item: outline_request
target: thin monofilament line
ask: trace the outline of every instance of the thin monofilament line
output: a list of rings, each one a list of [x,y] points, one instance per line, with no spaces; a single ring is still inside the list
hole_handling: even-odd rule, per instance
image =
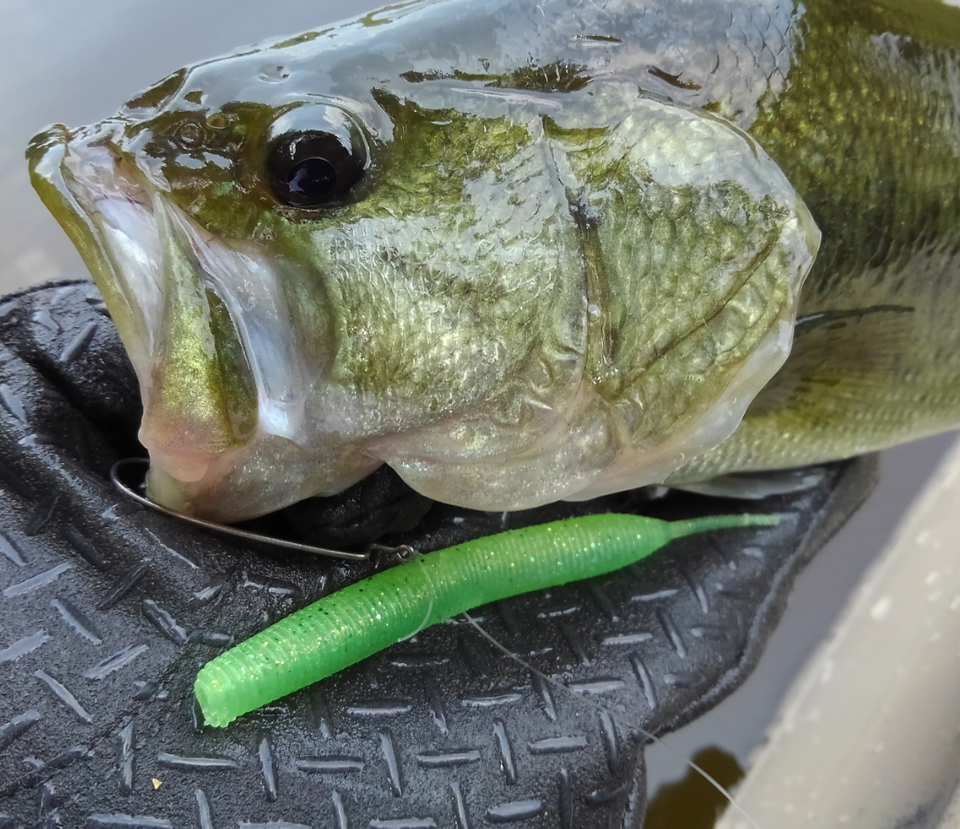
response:
[[[421,623],[414,631],[398,639],[398,642],[404,642],[408,641],[419,634],[429,626],[429,620],[433,610],[434,600],[431,596],[427,610]]]
[[[398,642],[404,642],[410,640],[425,629],[430,626],[429,622],[435,602],[432,594],[427,609],[422,621],[415,630],[399,639]],[[426,580],[431,584],[432,592],[435,591],[429,572],[427,568],[423,568],[422,572]],[[421,554],[417,554],[416,558],[412,559],[413,562],[418,562],[422,567],[423,559]]]
[[[742,814],[754,829],[763,829],[740,804],[726,788],[700,766],[665,741],[636,723],[626,719],[627,723],[638,731],[645,737],[664,748],[678,759],[701,775]],[[547,675],[509,649],[483,628],[467,611],[462,616],[484,637],[501,652],[552,686],[572,695],[573,691],[561,682]],[[623,715],[613,711],[597,701],[584,699],[585,702],[608,714],[615,719],[623,720]]]

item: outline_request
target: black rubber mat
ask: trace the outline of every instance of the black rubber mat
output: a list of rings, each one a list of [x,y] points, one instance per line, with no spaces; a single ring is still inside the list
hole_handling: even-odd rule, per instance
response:
[[[0,300],[0,827],[310,827],[408,829],[496,825],[585,828],[640,825],[646,800],[641,729],[662,734],[688,721],[732,692],[753,667],[800,568],[867,495],[877,469],[870,459],[830,466],[816,489],[748,506],[784,516],[775,529],[726,531],[676,542],[655,557],[614,575],[477,609],[474,617],[505,647],[551,679],[550,683],[490,643],[464,618],[439,625],[357,666],[219,730],[202,726],[191,691],[198,667],[225,648],[333,589],[393,562],[388,554],[362,565],[287,555],[218,538],[134,505],[112,489],[107,473],[114,460],[139,451],[135,436],[139,415],[134,378],[97,293],[87,283],[64,283]],[[336,499],[313,500],[260,524],[323,542],[361,544],[378,534],[428,550],[511,526],[587,511],[639,511],[666,517],[746,510],[735,502],[647,490],[509,515],[476,513],[429,503],[384,471]]]

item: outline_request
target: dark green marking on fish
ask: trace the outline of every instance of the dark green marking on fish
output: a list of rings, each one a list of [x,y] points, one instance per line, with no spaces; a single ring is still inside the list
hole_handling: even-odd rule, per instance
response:
[[[835,325],[798,325],[792,352],[783,368],[755,398],[735,435],[674,473],[670,482],[678,483],[727,473],[787,467],[871,451],[956,426],[960,406],[960,290],[960,138],[955,81],[960,41],[960,11],[934,0],[829,2],[805,3],[796,28],[803,41],[782,94],[765,98],[748,130],[778,164],[806,203],[823,234],[818,258],[804,285],[799,318],[828,317]],[[895,313],[896,305],[911,312]]]
[[[427,554],[353,584],[298,611],[209,662],[198,674],[194,689],[207,725],[222,727],[242,715],[336,673],[432,625],[483,604],[558,585],[604,575],[640,560],[677,538],[718,529],[777,525],[779,516],[750,514],[710,516],[671,522],[636,515],[608,514],[587,516],[512,530]]]

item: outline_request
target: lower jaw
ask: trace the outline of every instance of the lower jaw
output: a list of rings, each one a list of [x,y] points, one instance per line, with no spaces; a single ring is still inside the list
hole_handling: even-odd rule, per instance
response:
[[[203,474],[193,479],[182,478],[175,467],[168,470],[163,464],[159,464],[153,459],[147,477],[147,493],[149,498],[161,506],[192,517],[210,518],[200,500],[190,492],[194,485],[205,477],[209,464],[207,464]]]
[[[211,460],[206,458],[196,458],[188,456],[169,456],[164,460],[163,467],[169,477],[186,484],[195,483],[203,479],[207,474],[211,465]]]
[[[253,441],[218,455],[199,455],[193,458],[180,458],[171,453],[150,451],[151,461],[146,481],[148,497],[160,506],[193,517],[224,524],[240,522],[274,512],[311,496],[326,496],[345,490],[380,466],[381,461],[348,453],[344,458],[319,457],[287,439],[274,435],[259,434]],[[191,481],[201,470],[205,463],[205,474]]]
[[[156,452],[147,445],[150,455],[150,465],[146,480],[148,497],[161,506],[189,516],[224,523],[240,519],[236,517],[230,517],[230,513],[244,508],[243,497],[227,498],[224,494],[233,488],[230,482],[234,477],[238,451],[230,451],[220,454],[198,453],[172,453]]]

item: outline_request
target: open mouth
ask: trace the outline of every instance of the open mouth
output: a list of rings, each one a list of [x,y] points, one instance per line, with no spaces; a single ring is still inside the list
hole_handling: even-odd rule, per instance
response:
[[[63,159],[64,184],[97,230],[109,258],[116,286],[124,294],[128,307],[136,310],[139,347],[131,354],[139,352],[145,357],[153,352],[157,345],[163,302],[162,290],[160,285],[161,257],[160,241],[151,197],[128,162],[112,150],[109,138],[98,138],[91,141],[71,142]],[[134,361],[139,376],[143,377],[140,366]]]
[[[182,488],[208,488],[232,471],[239,453],[247,453],[262,441],[290,443],[292,452],[303,438],[304,403],[309,384],[292,335],[286,303],[268,258],[252,246],[228,244],[207,231],[175,204],[159,172],[141,170],[118,149],[124,126],[112,120],[73,132],[59,125],[36,137],[28,152],[35,186],[82,255],[104,297],[139,380],[145,410],[140,440],[149,449],[153,466],[151,473],[167,500],[190,500],[173,493]]]

